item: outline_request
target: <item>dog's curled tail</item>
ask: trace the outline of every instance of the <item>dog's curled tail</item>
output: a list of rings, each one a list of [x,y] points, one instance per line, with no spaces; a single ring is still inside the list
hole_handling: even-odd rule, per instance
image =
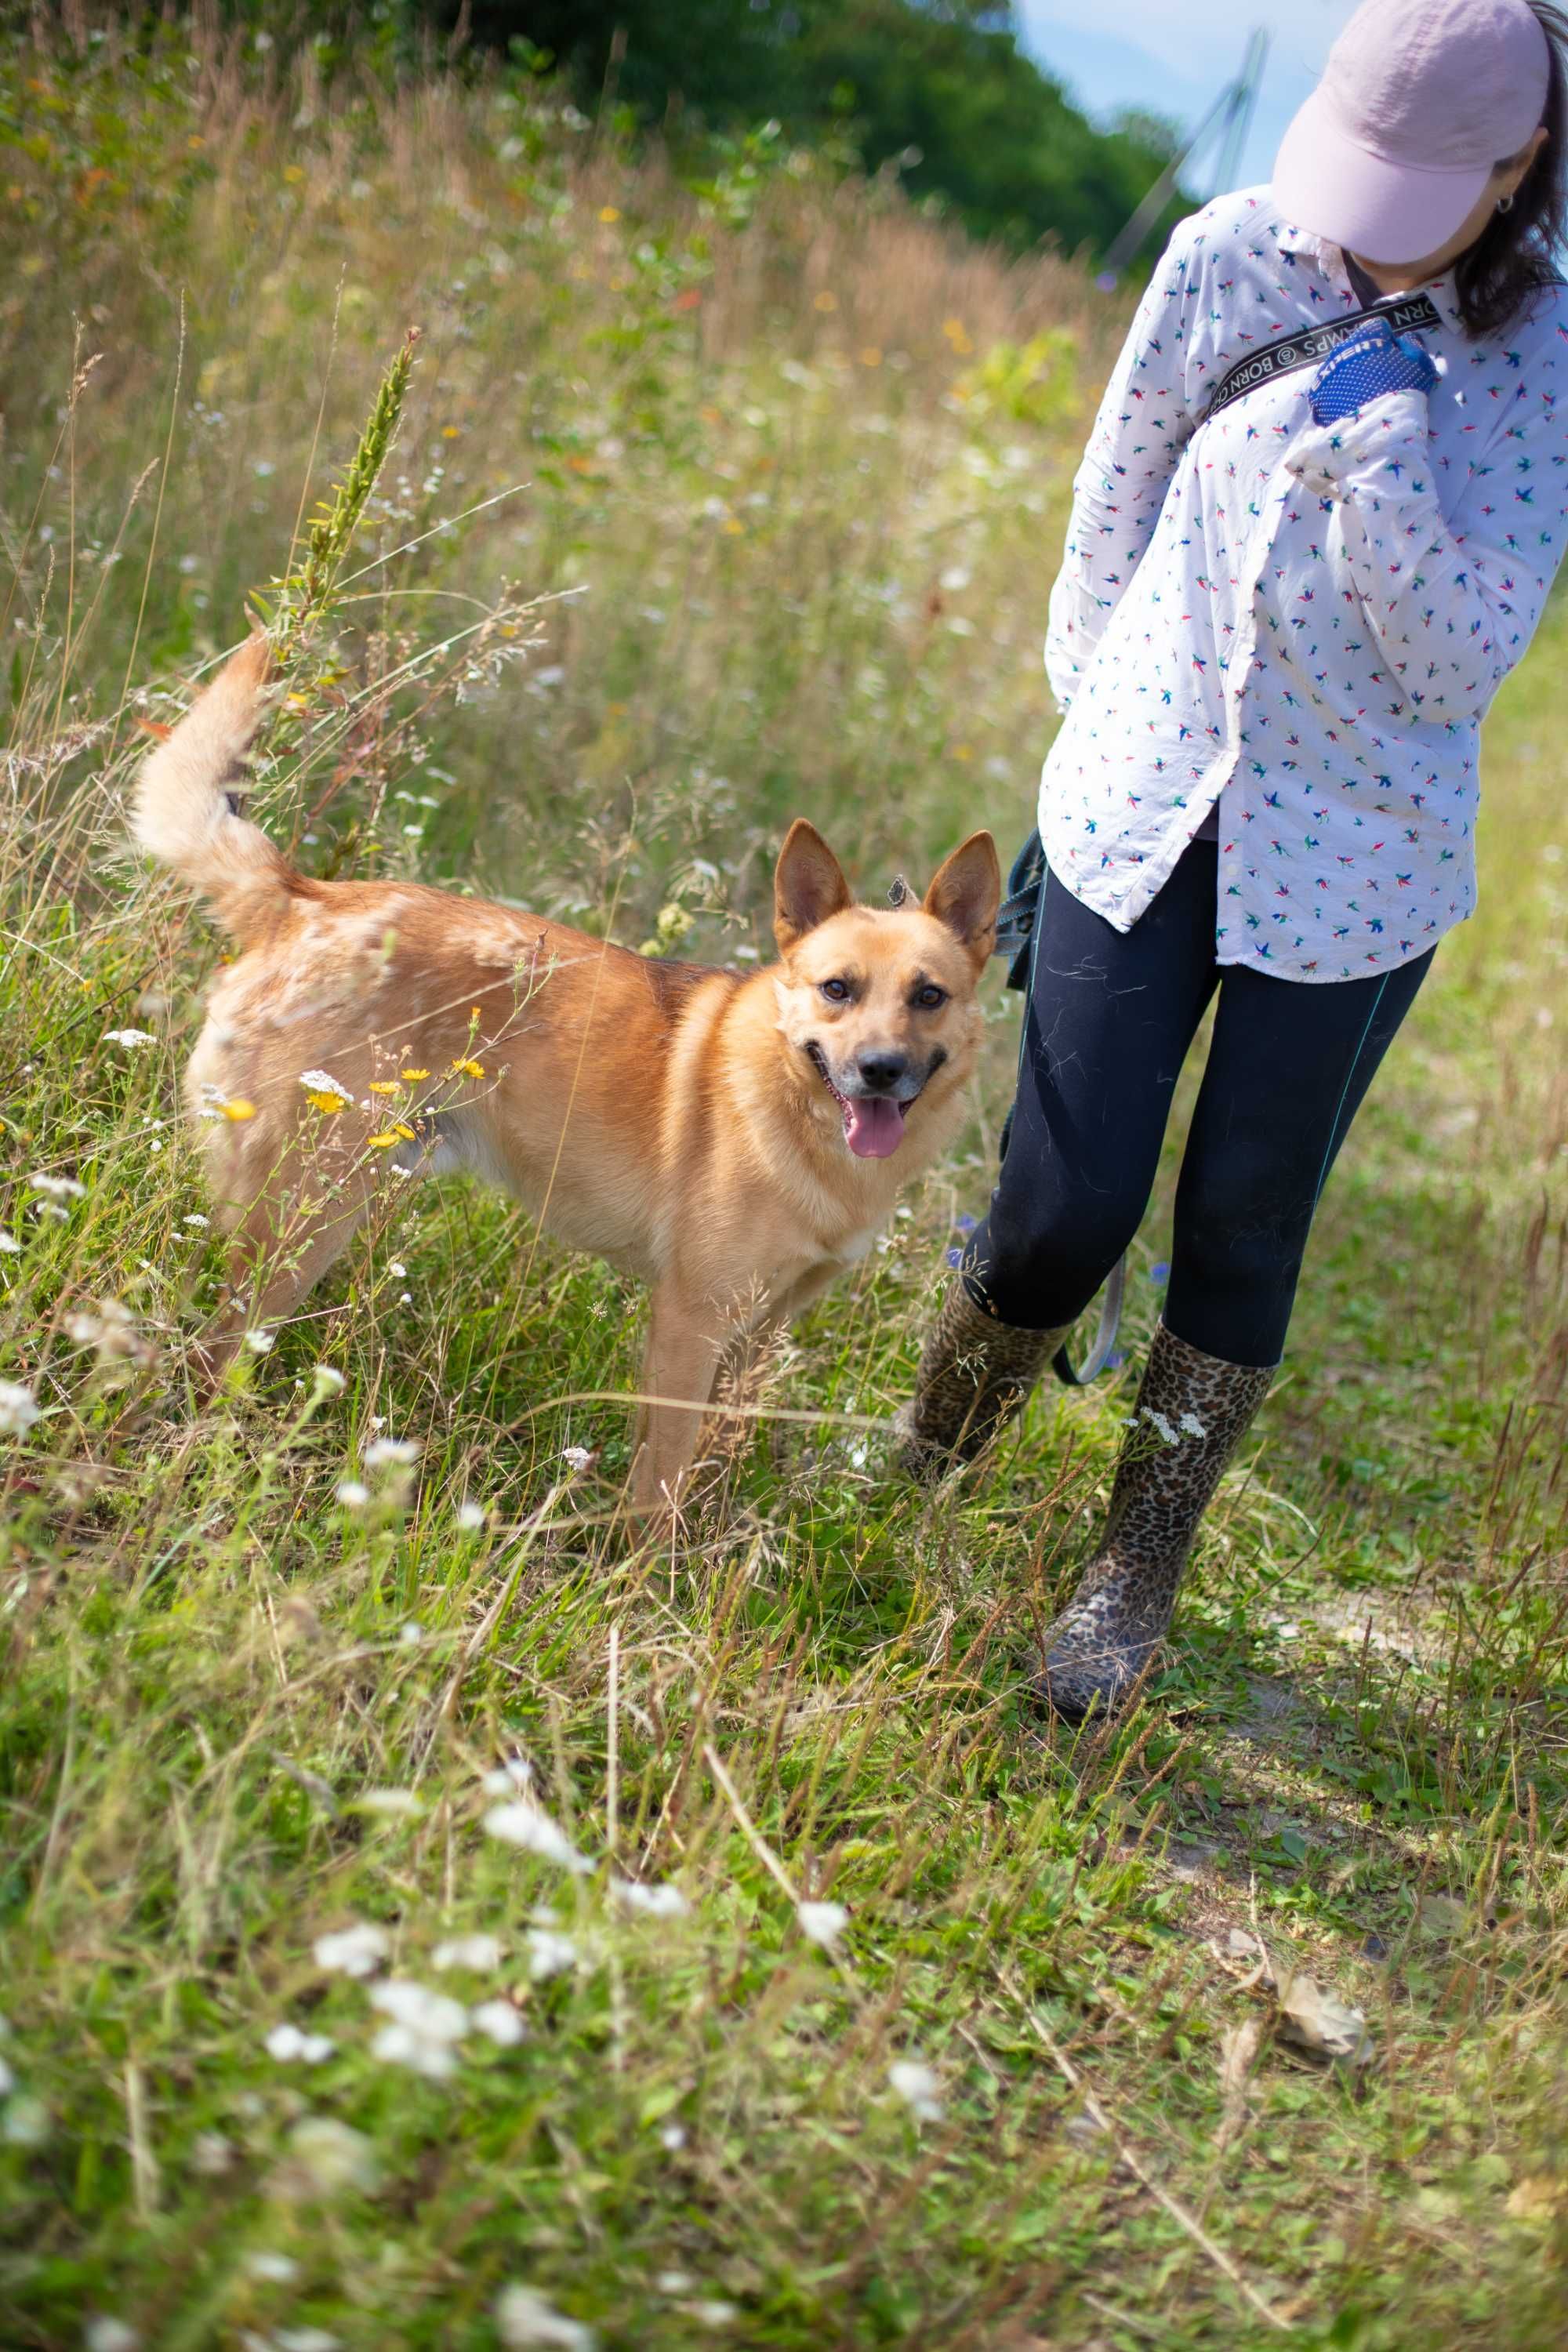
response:
[[[142,768],[132,807],[132,829],[141,847],[191,882],[212,905],[226,927],[243,942],[268,925],[301,880],[287,859],[261,829],[240,814],[229,789],[243,776],[245,758],[260,720],[262,691],[268,673],[269,647],[266,636],[256,633],[231,658]]]

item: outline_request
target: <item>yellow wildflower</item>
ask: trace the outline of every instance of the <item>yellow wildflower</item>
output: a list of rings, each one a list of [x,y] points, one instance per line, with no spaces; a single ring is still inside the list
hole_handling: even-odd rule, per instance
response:
[[[401,1076],[404,1081],[412,1082],[426,1079],[430,1074],[428,1069],[410,1067],[403,1069]]]
[[[451,1073],[477,1079],[485,1076],[484,1066],[475,1059],[469,1057],[454,1060],[451,1066]]]
[[[220,1106],[222,1116],[230,1121],[241,1123],[256,1117],[256,1106],[247,1098],[237,1097],[223,1102]]]
[[[401,1091],[399,1081],[384,1080],[369,1082],[368,1091],[372,1094],[381,1096],[395,1096]]]

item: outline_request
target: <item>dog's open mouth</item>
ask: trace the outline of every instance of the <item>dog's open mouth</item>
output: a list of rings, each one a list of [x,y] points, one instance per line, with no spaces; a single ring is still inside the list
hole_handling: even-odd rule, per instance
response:
[[[909,1104],[886,1097],[847,1097],[833,1084],[823,1052],[814,1042],[806,1048],[821,1078],[840,1110],[847,1146],[858,1157],[879,1159],[890,1156],[901,1141]]]

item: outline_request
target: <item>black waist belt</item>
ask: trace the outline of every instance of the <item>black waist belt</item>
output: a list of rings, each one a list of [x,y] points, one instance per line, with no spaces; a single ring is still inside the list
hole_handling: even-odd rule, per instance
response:
[[[1428,295],[1415,292],[1373,305],[1346,316],[1276,339],[1237,362],[1214,387],[1204,414],[1205,422],[1247,393],[1282,375],[1321,362],[1371,319],[1384,318],[1395,334],[1440,327],[1441,317]]]

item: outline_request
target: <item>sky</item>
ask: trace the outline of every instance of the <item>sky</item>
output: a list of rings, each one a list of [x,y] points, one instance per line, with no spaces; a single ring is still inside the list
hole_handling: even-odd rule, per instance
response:
[[[1240,65],[1248,33],[1257,25],[1272,36],[1252,131],[1244,153],[1237,185],[1267,180],[1279,138],[1295,110],[1311,89],[1336,34],[1353,12],[1356,0],[1100,0],[1076,8],[1061,0],[1016,0],[1026,47],[1094,118],[1100,119],[1128,106],[1149,110],[1193,128]],[[1214,192],[1201,156],[1186,184],[1202,197]]]

